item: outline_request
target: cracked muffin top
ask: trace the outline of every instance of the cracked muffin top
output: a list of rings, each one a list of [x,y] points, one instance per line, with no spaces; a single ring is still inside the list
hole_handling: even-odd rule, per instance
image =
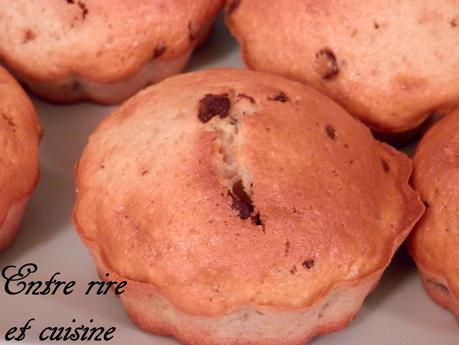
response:
[[[354,286],[371,274],[386,268],[394,252],[424,210],[418,196],[408,185],[411,166],[408,157],[394,149],[373,139],[369,130],[326,97],[299,83],[263,73],[231,69],[217,69],[172,77],[139,93],[106,119],[91,136],[77,167],[77,201],[74,211],[74,221],[81,236],[104,266],[125,279],[150,284],[181,310],[194,314],[214,315],[226,313],[239,306],[248,304],[294,308],[311,306],[336,287]]]
[[[286,0],[267,1],[263,0],[233,0],[228,2],[227,13],[227,22],[232,32],[241,45],[244,59],[249,68],[274,73],[309,84],[335,100],[353,115],[359,118],[376,131],[393,133],[406,131],[417,127],[433,112],[446,112],[459,105],[459,49],[455,49],[459,44],[459,1],[453,0]]]
[[[458,265],[459,255],[459,125],[459,110],[456,110],[435,124],[424,137],[418,145],[414,159],[415,170],[413,179],[415,188],[421,193],[421,197],[427,206],[426,212],[413,233],[410,243],[410,250],[420,268],[424,271],[445,281],[456,299],[459,298],[459,269]]]
[[[0,140],[1,144],[0,155],[0,226],[3,224],[12,205],[21,201],[31,193],[37,183],[39,175],[38,166],[38,146],[42,131],[39,125],[35,110],[31,102],[20,86],[8,72],[0,66]]]

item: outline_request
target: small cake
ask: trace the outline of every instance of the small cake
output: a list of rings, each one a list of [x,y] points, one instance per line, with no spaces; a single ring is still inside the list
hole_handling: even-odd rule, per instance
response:
[[[223,5],[223,0],[154,1],[150,0],[42,0],[38,1],[19,0],[0,3],[0,58],[28,87],[41,96],[56,102],[65,103],[86,100],[102,103],[119,103],[146,86],[181,71],[187,63],[194,48],[205,39],[216,15]]]
[[[426,205],[426,211],[410,239],[409,248],[420,272],[423,284],[427,292],[434,301],[453,312],[459,320],[459,177],[459,109],[448,115],[433,126],[418,145],[414,159],[414,175],[413,180],[415,188],[420,192],[422,199]]]
[[[0,66],[0,136],[1,140],[0,157],[0,251],[6,248],[13,240],[17,234],[26,205],[37,183],[39,177],[38,148],[42,132],[32,103],[13,77]]]
[[[451,49],[459,45],[459,2],[447,0],[348,0],[344,1],[324,0],[280,0],[269,2],[261,0],[232,0],[227,3],[227,22],[232,32],[241,45],[245,62],[249,68],[278,74],[310,85],[331,97],[353,115],[378,132],[395,134],[408,132],[417,127],[433,113],[444,113],[459,105],[459,49]]]
[[[142,329],[157,334],[172,335],[184,344],[214,345],[273,344],[303,344],[313,336],[341,329],[354,318],[367,294],[372,290],[397,249],[423,212],[422,201],[408,184],[411,168],[410,160],[402,153],[373,139],[369,130],[325,96],[299,83],[268,74],[234,69],[219,69],[185,74],[170,78],[139,93],[108,117],[91,136],[77,167],[77,200],[73,215],[77,231],[91,251],[101,278],[128,281],[127,290],[120,296],[129,315]]]

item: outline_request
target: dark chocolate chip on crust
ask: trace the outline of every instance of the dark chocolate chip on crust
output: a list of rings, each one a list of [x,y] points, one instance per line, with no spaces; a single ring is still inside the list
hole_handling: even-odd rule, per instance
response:
[[[311,269],[314,265],[314,260],[310,259],[306,260],[302,263],[302,265],[303,267],[307,269]]]
[[[82,19],[84,20],[89,13],[89,11],[86,5],[83,1],[78,1],[77,4],[81,11]],[[77,3],[74,1],[76,0],[66,0],[67,3],[72,5]]]
[[[232,208],[239,211],[239,217],[242,219],[248,219],[251,215],[254,210],[254,205],[253,207],[252,201],[249,195],[245,191],[241,180],[237,180],[234,184],[230,193],[233,201]]]
[[[231,207],[239,212],[239,217],[244,220],[248,219],[250,218],[253,224],[264,228],[264,224],[263,224],[259,213],[254,214],[255,208],[251,198],[244,189],[243,184],[241,180],[238,180],[233,184],[232,189],[229,193],[232,199],[232,203]]]
[[[89,11],[86,5],[81,1],[80,2],[79,0],[78,5],[82,13],[82,18],[85,19],[89,12]]]
[[[336,131],[334,127],[330,125],[326,125],[325,127],[325,131],[327,135],[330,139],[335,140],[336,138]]]
[[[264,225],[261,219],[261,217],[259,213],[255,213],[257,214],[251,216],[251,219],[253,224],[259,226],[263,226],[264,228]]]
[[[289,99],[285,92],[281,91],[272,97],[267,98],[272,101],[276,101],[284,103],[289,101]]]
[[[332,50],[328,48],[325,48],[320,50],[320,51],[316,53],[316,57],[318,69],[319,74],[321,75],[323,79],[331,79],[335,77],[339,74],[339,68],[337,59],[335,55]]]
[[[212,119],[214,116],[218,115],[222,118],[227,117],[231,106],[230,100],[226,94],[215,95],[213,94],[206,94],[199,102],[198,117],[201,122],[205,123]]]

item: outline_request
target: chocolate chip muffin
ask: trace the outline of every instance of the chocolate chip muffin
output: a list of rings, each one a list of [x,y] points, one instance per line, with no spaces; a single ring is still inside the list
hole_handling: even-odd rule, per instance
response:
[[[38,158],[38,148],[41,131],[33,105],[16,81],[0,66],[0,136],[2,143],[0,150],[0,230],[0,251],[6,248],[13,240],[19,228],[23,213],[31,194],[37,183],[39,175]]]
[[[220,69],[186,74],[170,78],[139,93],[106,119],[91,136],[77,167],[77,199],[73,217],[79,234],[92,253],[100,275],[128,281],[127,291],[120,296],[130,317],[143,329],[152,333],[172,335],[184,344],[302,344],[313,336],[341,329],[356,315],[365,297],[375,285],[397,249],[424,210],[417,194],[408,185],[411,168],[409,159],[403,154],[373,139],[368,129],[328,98],[301,84],[268,74],[232,69]]]
[[[275,1],[255,0],[232,0],[227,3],[227,23],[242,47],[244,60],[249,68],[264,71],[270,71],[308,84],[331,97],[351,113],[376,131],[384,133],[401,133],[416,128],[434,112],[445,113],[459,105],[459,49],[450,49],[459,45],[459,2],[447,0],[370,0],[366,1],[356,0],[339,1],[335,0],[279,0]]]
[[[130,0],[47,0],[37,1],[20,0],[0,3],[0,57],[28,87],[40,95],[53,101],[66,103],[81,100],[89,100],[102,103],[117,103],[127,98],[145,86],[177,73],[183,69],[196,45],[205,38],[218,11],[223,5],[223,0]]]
[[[427,207],[426,212],[417,226],[410,240],[410,251],[419,269],[424,287],[433,300],[444,307],[450,309],[459,319],[459,272],[458,268],[459,256],[459,127],[459,110],[456,110],[434,125],[424,137],[417,148],[414,160],[415,173],[413,181]]]

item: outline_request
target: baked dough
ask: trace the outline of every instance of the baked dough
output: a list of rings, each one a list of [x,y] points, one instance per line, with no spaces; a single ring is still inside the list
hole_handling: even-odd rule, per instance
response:
[[[103,103],[118,103],[150,84],[177,73],[183,69],[196,45],[205,38],[217,13],[223,4],[223,0],[67,0],[42,0],[38,1],[19,0],[0,3],[0,57],[28,87],[40,95],[53,101],[65,103],[87,100]]]
[[[92,254],[101,277],[128,281],[127,289],[121,298],[130,317],[142,328],[153,333],[173,335],[185,344],[215,345],[258,344],[302,344],[313,336],[341,329],[356,315],[366,295],[372,290],[397,249],[424,210],[419,197],[408,185],[411,168],[410,160],[402,153],[373,139],[369,130],[326,97],[301,84],[268,74],[232,69],[217,69],[172,77],[139,93],[106,119],[91,136],[77,167],[77,200],[73,217],[78,232]]]
[[[0,155],[0,251],[4,249],[12,242],[16,235],[28,200],[37,183],[39,175],[38,158],[38,147],[41,134],[41,129],[33,105],[19,85],[6,70],[0,66],[0,138],[1,142]]]
[[[334,99],[352,114],[377,131],[392,133],[405,132],[418,126],[433,112],[444,113],[459,105],[459,49],[452,48],[459,46],[459,1],[453,0],[300,0],[231,0],[227,8],[227,22],[232,32],[241,45],[245,62],[249,68],[274,73],[309,84]]]
[[[425,136],[417,147],[414,162],[415,171],[413,181],[427,207],[426,212],[417,226],[410,241],[410,251],[416,262],[425,288],[431,298],[444,307],[449,309],[459,318],[459,194],[459,110],[456,110],[434,125]]]

